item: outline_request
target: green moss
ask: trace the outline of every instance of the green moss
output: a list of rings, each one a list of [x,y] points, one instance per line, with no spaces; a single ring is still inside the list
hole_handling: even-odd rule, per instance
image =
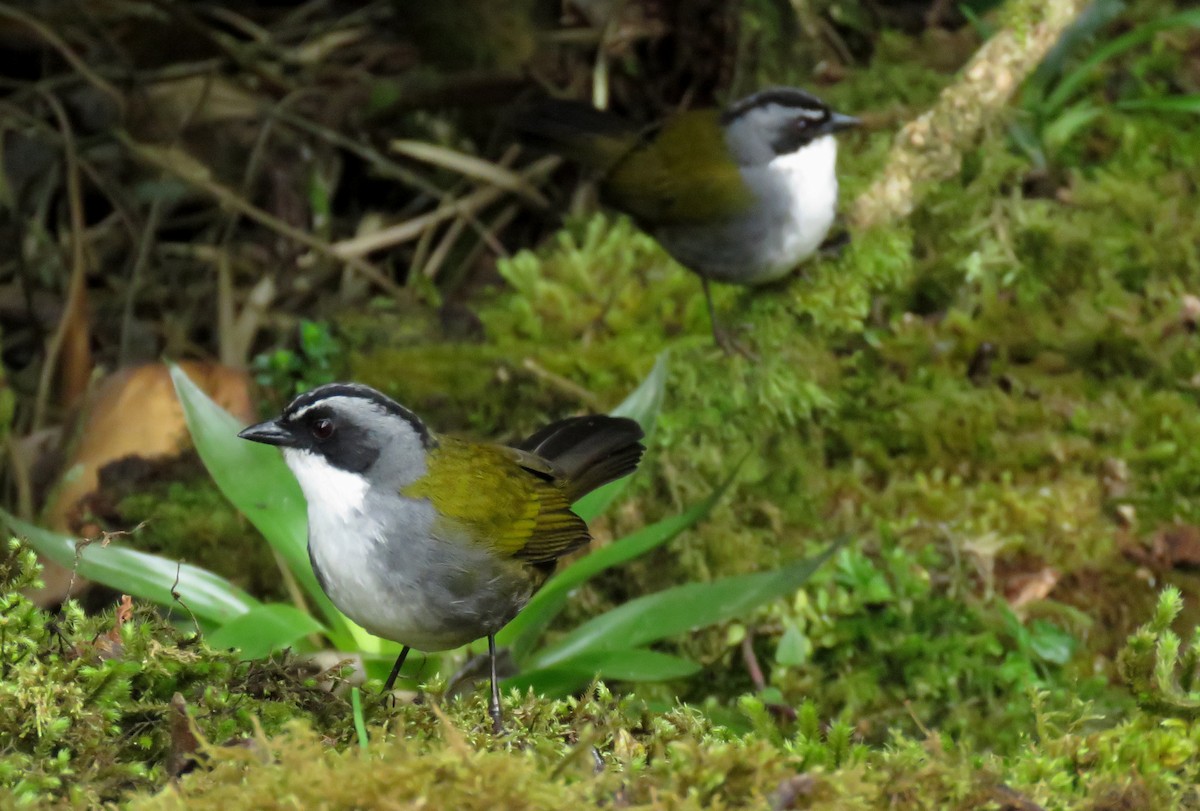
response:
[[[687,710],[649,715],[599,689],[600,698],[552,704],[530,699],[513,709],[522,731],[499,739],[481,731],[463,712],[482,713],[482,705],[416,708],[387,728],[370,727],[368,751],[332,751],[308,728],[297,725],[275,740],[260,739],[260,756],[247,758],[244,751],[210,749],[213,765],[189,776],[162,796],[135,804],[135,808],[208,808],[232,803],[268,808],[320,805],[331,808],[384,806],[415,809],[434,802],[438,807],[559,809],[610,804],[618,797],[624,807],[651,808],[668,801],[673,808],[760,808],[775,785],[789,773],[789,758],[765,742],[726,735]],[[294,780],[301,771],[307,779]]]
[[[120,654],[99,656],[94,640],[112,630],[112,617],[83,618],[73,606],[55,623],[13,595],[0,611],[0,738],[0,800],[46,798],[83,804],[141,793],[142,805],[398,805],[673,808],[794,806],[831,809],[1020,807],[1021,800],[1062,809],[1194,806],[1200,731],[1195,722],[1194,651],[1160,615],[1115,662],[1122,638],[1146,618],[1160,578],[1188,586],[1184,611],[1197,612],[1195,577],[1138,567],[1124,557],[1167,525],[1200,523],[1197,320],[1190,296],[1200,289],[1200,143],[1182,119],[1113,110],[1106,99],[1132,82],[1156,90],[1189,82],[1185,49],[1158,42],[1079,90],[1100,114],[1033,163],[1015,137],[1029,110],[991,131],[904,225],[857,236],[840,254],[818,257],[784,285],[755,290],[717,287],[717,309],[760,357],[727,357],[712,346],[699,283],[626,220],[600,215],[573,222],[546,244],[498,263],[506,286],[477,303],[479,324],[455,333],[424,308],[392,305],[337,319],[351,376],[386,390],[445,428],[510,439],[550,415],[611,406],[643,375],[661,348],[673,350],[666,409],[630,501],[598,525],[600,536],[638,527],[700,501],[745,456],[736,493],[702,525],[642,562],[609,573],[575,596],[559,627],[671,583],[773,566],[846,534],[851,548],[793,599],[704,634],[663,644],[704,664],[704,678],[558,702],[507,695],[510,736],[492,738],[478,694],[436,709],[441,681],[423,699],[389,711],[368,700],[369,751],[355,751],[346,702],[277,663],[241,665],[141,611],[120,630]],[[889,126],[930,101],[951,78],[920,53],[931,44],[890,32],[876,41],[871,64],[822,92],[841,109],[870,112],[873,130],[845,138],[840,173],[847,200],[878,170],[891,140]],[[166,489],[157,518],[149,498],[122,507],[149,518],[164,551],[211,532],[236,534],[228,516],[194,524],[213,494]],[[164,792],[167,701],[182,692],[211,751],[201,768]],[[1164,4],[1134,3],[1127,26]],[[303,362],[280,367],[289,386],[308,368]],[[748,662],[757,660],[768,683],[760,691]],[[1029,577],[1045,577],[1049,592],[1025,588]],[[605,767],[593,772],[592,745]],[[226,745],[248,735],[255,746]]]
[[[294,724],[278,736],[257,735],[252,747],[206,747],[203,765],[156,797],[139,799],[132,808],[216,808],[234,805],[273,808],[319,805],[326,808],[446,806],[465,809],[507,807],[554,809],[603,806],[616,802],[630,809],[762,808],[769,805],[829,809],[974,809],[1024,801],[1062,809],[1088,809],[1123,800],[1141,803],[1131,807],[1172,807],[1191,801],[1199,728],[1185,722],[1164,725],[1143,715],[1102,730],[1085,730],[1088,708],[1078,704],[1069,718],[1044,712],[1039,693],[1028,701],[1035,721],[1023,748],[1011,755],[977,754],[944,737],[914,738],[893,734],[887,747],[870,748],[854,743],[854,728],[844,724],[824,725],[811,704],[802,705],[795,733],[732,735],[685,710],[648,714],[598,688],[598,697],[582,701],[515,703],[513,708],[528,727],[510,737],[494,738],[463,712],[482,713],[482,704],[414,708],[387,728],[368,726],[368,749],[334,749],[304,724]],[[741,705],[749,717],[766,718],[764,705],[748,697]]]
[[[116,508],[121,524],[126,527],[145,525],[130,537],[130,544],[141,550],[201,566],[222,576],[257,595],[276,598],[285,597],[280,570],[270,548],[244,518],[232,507],[208,475],[195,470],[185,481],[142,481],[135,490],[121,499]]]
[[[614,401],[662,346],[674,350],[667,403],[632,509],[612,520],[618,530],[695,504],[746,454],[737,495],[696,531],[579,595],[566,624],[667,583],[768,566],[799,556],[835,533],[855,537],[858,549],[799,603],[752,618],[760,657],[771,662],[790,628],[807,638],[808,658],[776,666],[771,675],[786,704],[809,696],[823,717],[836,718],[877,743],[895,728],[917,736],[922,725],[940,730],[966,752],[970,745],[1016,753],[1039,718],[1024,686],[1041,685],[1044,713],[1066,712],[1072,695],[1091,695],[1104,715],[1126,711],[1123,697],[1085,678],[1096,665],[1109,675],[1118,640],[1138,621],[1132,609],[1091,622],[1097,605],[1140,606],[1150,592],[1123,559],[1123,548],[1176,521],[1195,522],[1200,459],[1192,452],[1200,359],[1183,298],[1199,284],[1200,196],[1192,182],[1200,152],[1185,128],[1153,118],[1106,111],[1085,134],[1057,154],[1055,171],[1039,175],[1002,128],[988,133],[955,178],[934,189],[908,224],[858,237],[839,256],[816,259],[796,282],[762,290],[719,288],[718,308],[761,353],[754,363],[712,349],[697,284],[626,222],[598,216],[570,226],[551,243],[499,266],[510,288],[482,308],[487,348],[414,349],[395,355],[386,376],[428,398],[450,389],[467,425],[492,433],[571,402],[542,378],[522,376],[515,358],[528,358],[592,392],[595,405]],[[925,102],[946,78],[921,67],[906,84],[884,70],[920,45],[896,35],[876,49],[877,64],[832,90],[840,107],[884,110]],[[690,697],[731,696],[751,686],[740,665],[742,630],[730,627],[679,644],[686,653],[721,666]],[[852,197],[881,161],[890,139],[883,131],[847,140],[842,168],[844,194]],[[1017,615],[1005,605],[1018,575],[1053,570],[1061,585]],[[934,768],[964,806],[986,794],[986,778],[939,761]],[[1092,803],[1126,785],[1112,773],[1075,795]],[[497,406],[487,389],[499,378],[514,398]]]
[[[0,802],[33,803],[61,802],[78,807],[94,807],[137,790],[160,788],[167,779],[166,764],[172,744],[169,728],[171,697],[177,693],[192,707],[201,732],[220,742],[250,733],[257,724],[275,731],[287,720],[306,716],[329,734],[346,734],[345,704],[329,695],[293,662],[239,663],[233,652],[215,652],[144,607],[134,604],[129,615],[117,620],[112,610],[89,618],[71,601],[60,616],[52,617],[34,606],[18,591],[36,582],[35,555],[13,543],[0,558]]]

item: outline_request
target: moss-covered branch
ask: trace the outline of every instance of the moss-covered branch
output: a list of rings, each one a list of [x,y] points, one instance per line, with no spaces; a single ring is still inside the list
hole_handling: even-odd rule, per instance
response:
[[[1003,15],[1009,25],[989,39],[965,66],[958,81],[945,89],[934,106],[899,131],[883,171],[854,202],[850,220],[857,231],[903,219],[913,211],[921,195],[923,184],[949,178],[958,172],[963,151],[969,148],[985,125],[1000,113],[1020,86],[1085,6],[1085,0],[1011,0]]]

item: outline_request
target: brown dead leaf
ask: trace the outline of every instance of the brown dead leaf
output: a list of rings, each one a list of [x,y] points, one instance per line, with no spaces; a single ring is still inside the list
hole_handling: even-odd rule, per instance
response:
[[[130,595],[122,595],[121,601],[115,611],[115,620],[114,627],[109,634],[110,636],[117,637],[124,623],[128,622],[132,617],[132,599]]]
[[[1181,299],[1180,314],[1179,320],[1183,327],[1189,332],[1194,332],[1200,319],[1200,297],[1190,294],[1184,294]]]
[[[109,630],[99,635],[90,641],[83,641],[73,646],[72,651],[74,657],[79,658],[84,657],[95,658],[101,661],[105,661],[120,658],[124,653],[124,648],[121,633],[122,626],[131,619],[133,611],[132,598],[128,595],[122,595],[120,601],[114,609],[114,624]]]
[[[74,534],[83,529],[81,504],[97,487],[100,469],[115,461],[129,457],[159,459],[176,455],[189,446],[186,424],[165,363],[153,363],[124,369],[110,376],[94,391],[80,430],[78,443],[70,460],[64,467],[60,487],[45,513],[47,525],[54,530]],[[244,421],[250,421],[254,416],[250,393],[250,380],[244,372],[214,363],[185,361],[179,364],[192,380],[221,406]],[[66,598],[72,582],[71,571],[44,561],[44,587],[29,596],[41,606],[53,605]],[[77,590],[82,581],[76,580],[74,585]]]
[[[1124,530],[1130,530],[1136,527],[1137,519],[1137,514],[1136,509],[1133,505],[1127,504],[1121,504],[1116,506],[1114,511],[1116,520],[1120,528]]]
[[[818,781],[814,776],[808,773],[801,773],[784,779],[772,794],[770,800],[770,808],[774,811],[782,811],[806,807],[818,788]]]
[[[1158,528],[1150,540],[1149,547],[1133,538],[1125,538],[1121,543],[1121,550],[1125,557],[1135,563],[1159,573],[1176,568],[1189,568],[1200,567],[1200,527],[1187,524],[1174,524]]]
[[[95,642],[95,647],[102,660],[117,658],[123,654],[123,643],[121,637],[121,630],[124,624],[132,618],[132,598],[128,595],[122,595],[121,600],[114,611],[114,626]]]
[[[170,742],[170,749],[167,761],[167,773],[173,780],[195,768],[197,762],[196,755],[200,741],[193,729],[192,722],[188,714],[186,703],[182,695],[178,692],[172,697],[168,711],[168,726]]]
[[[129,114],[129,131],[139,140],[158,141],[170,138],[187,126],[252,119],[260,114],[264,101],[229,79],[213,74],[207,74],[168,79],[144,85],[139,93],[132,96]]]
[[[1165,568],[1183,568],[1200,566],[1200,527],[1184,524],[1178,524],[1162,528],[1156,532],[1152,542],[1151,553],[1154,559]]]
[[[1055,569],[1047,567],[1037,571],[1014,575],[1008,578],[1005,589],[1006,598],[1012,609],[1020,615],[1020,609],[1033,602],[1039,601],[1047,598],[1057,585],[1062,575]]]
[[[1100,478],[1106,500],[1114,500],[1123,498],[1128,494],[1129,486],[1129,476],[1128,465],[1125,460],[1114,457],[1107,457],[1102,464]]]

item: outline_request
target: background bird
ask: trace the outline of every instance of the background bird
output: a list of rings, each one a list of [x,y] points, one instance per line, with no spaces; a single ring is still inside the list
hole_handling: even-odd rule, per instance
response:
[[[757,286],[781,278],[818,249],[834,221],[838,192],[835,134],[860,122],[835,111],[811,94],[795,88],[774,88],[746,97],[724,110],[700,109],[679,113],[654,128],[642,128],[620,117],[576,101],[542,100],[517,114],[514,125],[524,142],[557,152],[597,173],[602,202],[630,215],[639,226],[655,237],[671,256],[701,277],[715,337],[725,349],[730,345],[714,314],[708,281]]]

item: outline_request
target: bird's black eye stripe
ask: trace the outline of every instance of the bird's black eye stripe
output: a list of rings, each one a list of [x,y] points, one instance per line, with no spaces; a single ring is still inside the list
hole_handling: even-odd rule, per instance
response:
[[[312,409],[329,412],[322,404],[325,400],[342,397],[365,401],[373,404],[384,411],[398,416],[406,421],[420,437],[426,448],[436,447],[437,442],[422,421],[412,412],[379,392],[364,385],[349,383],[332,383],[323,385],[299,395],[285,408],[283,417],[285,421],[292,423],[302,421],[312,413]]]
[[[319,418],[311,423],[311,431],[314,437],[318,440],[328,440],[335,432],[335,427],[333,421],[327,418]]]

